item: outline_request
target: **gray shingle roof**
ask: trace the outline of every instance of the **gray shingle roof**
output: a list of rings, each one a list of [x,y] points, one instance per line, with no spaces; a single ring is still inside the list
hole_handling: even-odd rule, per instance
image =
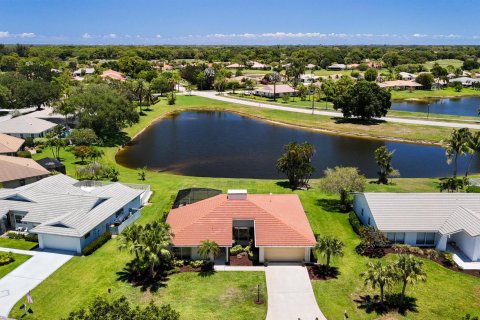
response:
[[[378,229],[384,231],[399,231],[410,232],[420,231],[427,232],[439,232],[443,234],[449,234],[464,230],[472,236],[480,235],[480,195],[472,193],[364,193],[365,197]]]
[[[114,183],[87,191],[79,187],[74,186],[78,181],[67,176],[59,174],[39,181],[35,183],[15,189],[0,189],[0,214],[13,210],[28,212],[23,219],[24,222],[38,223],[41,224],[31,230],[35,233],[44,233],[68,236],[80,237],[84,235],[136,198],[140,196],[145,190],[134,189],[119,183]]]
[[[11,119],[0,122],[0,133],[13,134],[38,134],[46,131],[56,126],[56,124],[48,121],[31,117],[25,116],[19,116]]]

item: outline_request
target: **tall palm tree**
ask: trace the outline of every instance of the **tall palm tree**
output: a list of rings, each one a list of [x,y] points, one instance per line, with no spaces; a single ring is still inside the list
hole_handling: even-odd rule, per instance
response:
[[[315,246],[315,250],[323,254],[324,257],[326,257],[326,267],[328,271],[330,264],[330,260],[332,256],[343,256],[344,243],[340,240],[332,236],[327,236],[323,237],[319,236],[318,240]]]
[[[277,72],[273,72],[270,76],[269,80],[272,82],[273,82],[274,87],[274,91],[273,98],[275,102],[276,100],[276,83],[280,81],[281,79],[280,74]]]
[[[207,260],[208,259],[212,260],[212,258],[214,259],[220,255],[220,249],[218,245],[215,241],[208,240],[204,240],[201,244],[198,250],[199,255],[203,258]]]
[[[133,91],[135,96],[139,103],[139,112],[142,113],[142,103],[144,99],[148,89],[148,84],[145,80],[141,79],[137,79],[139,80],[134,80],[133,85]]]
[[[389,287],[393,285],[394,281],[394,276],[393,267],[390,265],[384,265],[379,261],[375,262],[370,262],[366,264],[368,268],[366,272],[361,273],[361,275],[364,279],[364,285],[369,285],[370,284],[373,289],[380,288],[380,299],[382,305],[384,302],[384,289]]]
[[[466,154],[469,150],[468,142],[469,142],[471,134],[468,128],[463,128],[456,130],[455,128],[452,132],[449,138],[443,141],[443,145],[445,149],[448,164],[454,163],[453,177],[456,178],[457,174],[457,168],[458,156]]]
[[[467,177],[470,169],[471,163],[475,155],[479,152],[480,152],[480,132],[476,132],[470,135],[470,138],[468,142],[468,153],[470,153],[470,156],[465,174],[465,177]]]
[[[395,276],[398,280],[402,282],[402,287],[401,298],[400,302],[403,304],[407,284],[414,285],[419,281],[426,282],[426,273],[423,268],[423,262],[415,258],[411,255],[399,255],[399,260],[394,264],[395,268],[394,272]]]
[[[122,233],[118,237],[119,244],[118,246],[119,250],[127,250],[130,254],[134,254],[137,261],[139,260],[139,255],[141,238],[143,227],[139,225],[134,224],[124,229]]]
[[[157,273],[155,271],[157,266],[165,266],[170,260],[171,262],[172,254],[168,248],[171,244],[172,233],[171,233],[169,225],[164,223],[155,221],[151,224],[147,224],[144,228],[144,232],[142,234],[140,246],[140,250],[144,260],[149,266],[151,278],[155,278]],[[159,271],[163,271],[161,267]]]

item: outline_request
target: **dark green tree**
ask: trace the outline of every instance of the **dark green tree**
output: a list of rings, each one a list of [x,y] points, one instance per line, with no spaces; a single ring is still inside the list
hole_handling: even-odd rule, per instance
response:
[[[307,187],[310,178],[314,171],[314,168],[311,163],[315,150],[314,146],[307,142],[300,144],[293,142],[284,146],[284,154],[277,160],[277,164],[276,166],[278,171],[284,173],[287,177],[292,188]]]
[[[390,174],[395,170],[392,165],[392,161],[395,150],[391,152],[385,146],[381,146],[374,151],[375,160],[380,169],[378,172],[379,179],[378,179],[377,183],[382,184],[388,184],[388,179]]]

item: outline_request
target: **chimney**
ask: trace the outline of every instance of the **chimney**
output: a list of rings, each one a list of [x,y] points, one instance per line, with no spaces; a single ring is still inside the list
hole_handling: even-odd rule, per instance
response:
[[[247,190],[245,189],[241,189],[237,190],[228,190],[227,199],[232,200],[246,200],[247,198]]]

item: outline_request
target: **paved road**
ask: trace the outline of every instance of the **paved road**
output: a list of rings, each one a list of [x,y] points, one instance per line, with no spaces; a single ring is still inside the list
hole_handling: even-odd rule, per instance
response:
[[[256,107],[292,112],[308,114],[312,114],[311,110],[299,108],[282,106],[257,102],[238,99],[226,96],[220,96],[215,93],[217,92],[205,91],[194,91],[192,94],[203,97],[217,100],[239,104]],[[380,119],[392,123],[399,123],[421,125],[442,127],[455,128],[468,128],[478,130],[480,130],[480,125],[469,123],[463,123],[439,121],[435,121],[412,119],[389,117],[385,117]],[[331,111],[327,111],[315,110],[314,114],[333,117],[342,117],[342,113]]]
[[[2,278],[0,280],[0,317],[7,317],[14,305],[28,293],[70,259],[72,255],[61,253],[55,253],[35,251],[20,250],[0,247],[0,251],[29,255],[32,257]],[[33,295],[33,304],[32,309],[34,309],[35,299]]]
[[[281,265],[270,265],[265,268],[268,296],[268,308],[266,320],[316,320],[327,320],[319,308],[315,298],[310,280],[306,268],[301,266]]]

